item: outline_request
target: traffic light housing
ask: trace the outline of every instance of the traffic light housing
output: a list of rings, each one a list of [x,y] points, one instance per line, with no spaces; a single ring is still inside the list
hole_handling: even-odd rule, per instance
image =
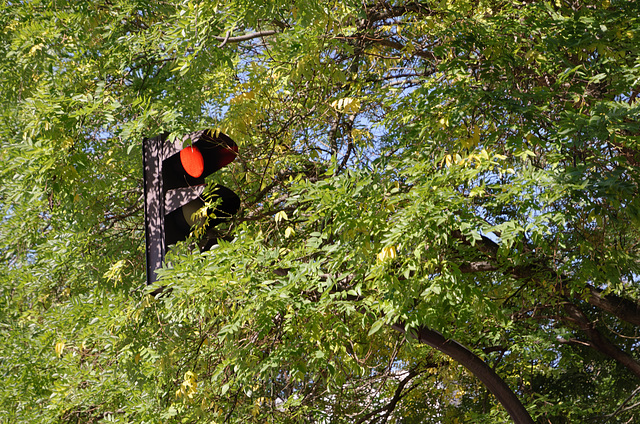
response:
[[[215,226],[232,217],[240,208],[240,199],[232,190],[217,184],[211,191],[217,206],[211,212],[216,217],[205,221],[194,219],[194,213],[205,205],[202,195],[206,189],[205,178],[232,162],[236,157],[238,148],[235,142],[225,134],[209,130],[204,130],[189,134],[170,143],[166,134],[143,140],[143,157],[144,179],[147,284],[151,284],[157,280],[156,270],[160,268],[168,246],[187,239],[194,225],[207,225],[201,230],[205,235],[200,244],[202,249],[208,249],[215,241]]]

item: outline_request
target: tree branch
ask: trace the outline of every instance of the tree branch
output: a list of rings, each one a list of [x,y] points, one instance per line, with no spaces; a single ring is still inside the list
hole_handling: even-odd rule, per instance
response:
[[[533,424],[534,422],[516,395],[495,371],[479,357],[458,342],[446,338],[440,333],[425,326],[410,329],[408,335],[434,348],[455,360],[467,369],[480,380],[504,407],[516,424]],[[340,280],[346,284],[338,284],[331,290],[335,292],[346,290],[355,276],[352,274]],[[404,322],[398,322],[391,325],[391,328],[402,333],[407,334]],[[288,274],[289,269],[278,269],[277,275],[283,276]],[[348,295],[346,300],[357,301],[361,300],[359,296]],[[321,274],[319,278],[326,279],[332,278],[331,274]],[[358,308],[362,312],[362,308]]]
[[[451,339],[447,339],[440,333],[425,326],[409,330],[409,334],[421,342],[427,344],[452,358],[462,365],[481,381],[497,399],[507,411],[516,424],[533,424],[534,422],[518,398],[501,377],[480,358],[468,349],[459,343]],[[397,323],[390,326],[394,329],[402,333],[407,333],[404,323]]]
[[[640,303],[611,293],[604,295],[604,291],[585,282],[584,287],[588,290],[590,295],[586,297],[586,301],[593,306],[602,310],[620,319],[633,325],[640,326]],[[568,287],[572,278],[562,275],[558,275],[557,271],[539,261],[535,264],[517,265],[506,264],[502,267],[505,273],[519,280],[530,280],[537,275],[542,274],[556,276],[562,296],[574,297]],[[475,241],[475,248],[488,257],[489,261],[483,265],[487,271],[493,271],[499,269],[501,264],[497,260],[499,245],[487,237],[483,235],[480,240]],[[450,235],[466,246],[472,246],[471,242],[458,230],[454,230]],[[493,268],[489,265],[493,264]]]
[[[587,335],[590,340],[590,345],[595,349],[615,360],[623,365],[633,373],[636,377],[640,378],[640,363],[623,351],[601,334],[595,326],[577,306],[570,302],[566,302],[564,306],[567,313],[567,319],[575,324]]]
[[[479,261],[475,262],[471,262],[462,264],[459,268],[462,273],[486,272],[499,270],[500,268],[493,264],[487,261]]]
[[[604,417],[609,418],[611,418],[618,414],[618,413],[626,411],[631,409],[639,405],[639,403],[630,406],[625,408],[626,405],[639,393],[640,393],[640,386],[639,386],[626,398],[614,412]]]
[[[234,37],[230,37],[232,31],[228,31],[225,37],[214,36],[213,38],[218,41],[220,41],[223,43],[218,47],[222,47],[228,43],[236,43],[250,40],[256,38],[269,36],[278,33],[278,31],[272,30],[268,30],[264,31],[260,31]]]
[[[364,416],[359,419],[356,423],[359,424],[366,422],[370,418],[380,413],[384,412],[384,417],[382,422],[386,422],[388,418],[391,413],[395,408],[398,402],[404,397],[405,393],[403,393],[405,386],[418,374],[415,369],[411,369],[406,377],[398,383],[398,385],[391,400],[386,405],[368,413]],[[412,389],[411,387],[409,391]]]
[[[589,291],[590,296],[587,297],[588,303],[613,315],[624,321],[640,327],[640,306],[637,302],[612,294],[604,295],[602,290],[588,284],[585,286]]]

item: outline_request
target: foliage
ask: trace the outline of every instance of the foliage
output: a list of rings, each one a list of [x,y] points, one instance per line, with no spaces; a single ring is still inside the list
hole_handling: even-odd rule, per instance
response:
[[[538,422],[631,422],[638,417],[638,378],[640,175],[640,4],[628,0],[391,2],[243,0],[182,2],[35,0],[0,5],[0,91],[0,161],[0,371],[6,382],[0,390],[0,422],[448,422],[508,422],[508,414],[473,374],[420,338],[421,330],[435,330],[467,347],[498,373]],[[213,177],[241,195],[243,208],[214,249],[200,254],[189,242],[175,247],[168,256],[158,286],[145,287],[140,139],[166,131],[182,134],[205,128],[221,129],[240,145],[239,159]]]

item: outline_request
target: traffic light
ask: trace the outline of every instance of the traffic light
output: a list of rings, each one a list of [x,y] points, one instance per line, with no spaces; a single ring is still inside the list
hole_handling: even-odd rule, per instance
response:
[[[202,196],[205,190],[205,178],[232,162],[236,157],[238,148],[235,142],[226,135],[209,130],[204,130],[189,134],[172,142],[167,141],[167,134],[143,140],[143,153],[146,245],[147,284],[151,284],[157,280],[156,270],[160,268],[168,246],[187,239],[194,225],[205,225],[205,220],[194,219],[194,213],[205,205]],[[216,240],[214,227],[234,215],[240,207],[240,199],[233,191],[217,184],[211,191],[217,205],[214,211],[207,211],[216,217],[206,220],[206,227],[201,230],[205,235],[200,242],[201,249],[208,249]]]

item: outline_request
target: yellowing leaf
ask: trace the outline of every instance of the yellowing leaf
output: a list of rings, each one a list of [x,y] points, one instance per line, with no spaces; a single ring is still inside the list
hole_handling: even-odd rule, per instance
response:
[[[474,197],[484,195],[485,191],[483,187],[475,187],[471,189],[469,193],[469,197],[473,198]]]
[[[109,281],[117,284],[122,281],[122,279],[126,265],[126,260],[119,260],[111,265],[108,271],[104,273],[104,277]]]
[[[480,130],[478,126],[477,125],[473,125],[471,129],[471,139],[474,146],[477,146],[480,142]]]
[[[368,144],[370,143],[370,142],[373,138],[373,134],[367,130],[357,129],[352,129],[351,134],[353,138],[357,143],[364,142]]]
[[[452,156],[450,155],[446,155],[445,158],[445,163],[447,167],[450,167],[452,164]]]
[[[333,107],[337,111],[343,113],[356,114],[360,109],[360,100],[352,98],[347,97],[336,100],[331,103],[331,107]]]
[[[186,399],[192,399],[196,393],[198,384],[197,381],[197,375],[191,371],[187,371],[184,376],[184,380],[181,384],[180,387],[176,392],[176,398],[180,397],[184,397]]]
[[[55,352],[58,358],[60,358],[61,357],[65,346],[65,343],[66,342],[62,341],[55,344]]]
[[[215,138],[218,138],[221,132],[223,132],[221,128],[217,127],[214,129],[207,130],[207,133],[211,136]]]
[[[391,260],[397,257],[397,253],[396,248],[395,246],[387,246],[389,247],[385,247],[378,253],[377,258],[378,262],[382,263],[386,261]]]
[[[288,238],[294,235],[295,235],[295,230],[291,227],[290,226],[285,229],[285,238]]]
[[[40,43],[31,47],[31,48],[28,54],[30,56],[36,53],[37,51],[41,50],[44,46],[44,44]]]
[[[274,217],[276,223],[278,223],[283,220],[288,220],[288,217],[286,212],[284,211],[280,211],[276,213]]]
[[[249,92],[242,93],[232,98],[228,101],[232,104],[237,104],[242,103],[246,101],[251,100],[255,98],[255,94],[251,91],[247,91]]]

